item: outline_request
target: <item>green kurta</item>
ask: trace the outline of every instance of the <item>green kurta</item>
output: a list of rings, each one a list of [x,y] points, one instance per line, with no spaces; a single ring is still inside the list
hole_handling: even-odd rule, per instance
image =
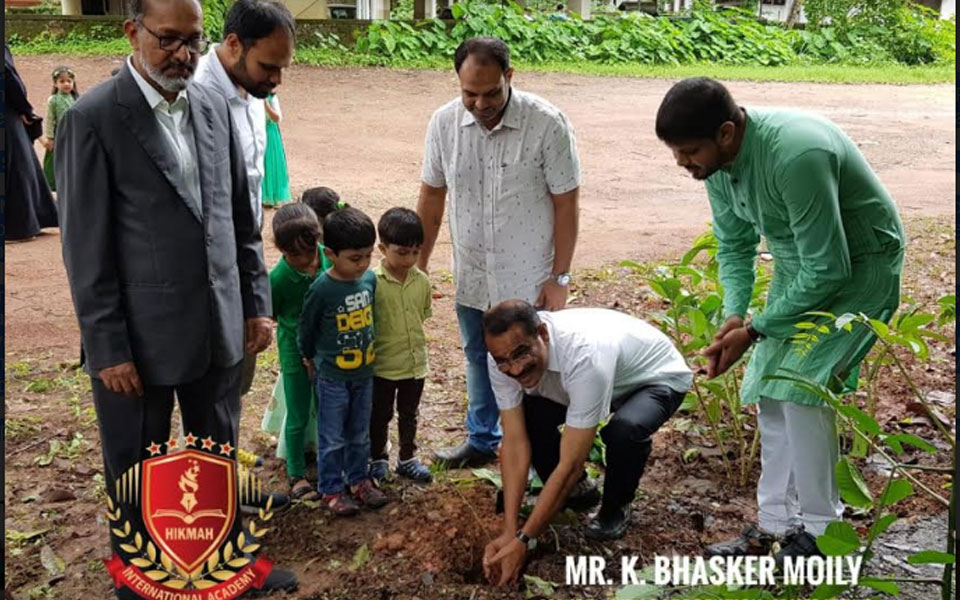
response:
[[[794,370],[822,383],[835,386],[857,367],[875,341],[863,327],[824,335],[808,354],[799,352],[791,340],[797,322],[816,320],[804,314],[809,311],[853,312],[888,321],[898,306],[905,235],[895,204],[854,143],[833,122],[800,112],[748,109],[745,135],[735,162],[705,181],[712,210],[726,315],[746,315],[754,282],[756,250],[762,234],[774,259],[774,273],[764,311],[752,319],[755,329],[767,337],[754,347],[743,383],[742,398],[745,403],[756,402],[762,397],[805,404],[819,404],[821,400],[787,382],[762,380],[780,369]]]
[[[299,323],[305,297],[310,286],[318,275],[333,266],[324,254],[322,245],[318,245],[321,261],[321,268],[314,277],[292,269],[283,256],[270,272],[271,293],[274,316],[278,324],[277,329],[278,358],[282,369],[294,371],[302,369],[302,359],[297,343]]]
[[[55,140],[55,136],[58,123],[65,113],[76,101],[73,95],[57,92],[48,98],[46,114],[43,124],[43,132],[45,137],[51,140]],[[51,191],[56,191],[56,185],[54,171],[54,150],[45,152],[43,165],[46,178]]]

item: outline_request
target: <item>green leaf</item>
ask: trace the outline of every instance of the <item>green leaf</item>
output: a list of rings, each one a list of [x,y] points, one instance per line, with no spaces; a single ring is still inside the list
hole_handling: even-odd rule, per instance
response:
[[[896,514],[886,514],[882,516],[873,524],[868,532],[868,541],[873,541],[885,532],[898,518]]]
[[[907,558],[908,563],[913,564],[951,564],[955,563],[956,559],[955,555],[939,551],[925,550],[915,553]]]
[[[529,598],[551,596],[555,593],[555,584],[532,575],[524,575],[523,578],[526,588],[526,597]]]
[[[501,474],[491,469],[485,468],[481,468],[472,470],[473,476],[481,480],[487,481],[493,484],[498,489],[502,489],[503,486]]]
[[[935,453],[937,448],[921,438],[913,434],[902,433],[893,435],[885,436],[882,440],[896,450],[902,451],[902,445],[909,445],[929,453]]]
[[[467,12],[463,4],[459,3],[453,3],[451,7],[452,16],[456,20],[461,19]]]
[[[874,579],[872,578],[860,578],[859,584],[881,592],[890,595],[899,595],[899,588],[895,582],[891,581]]]
[[[850,524],[840,521],[829,523],[824,534],[816,538],[817,547],[827,556],[844,556],[856,551],[860,548],[860,540],[856,532]]]
[[[629,585],[619,589],[613,596],[618,600],[647,600],[661,598],[664,591],[662,587],[647,583],[643,584]]]
[[[371,553],[366,543],[358,548],[354,555],[348,568],[351,571],[356,571],[363,567],[369,560],[371,556]]]
[[[879,505],[885,508],[893,505],[910,496],[914,493],[914,489],[911,483],[906,480],[901,479],[892,481],[886,492],[880,496]]]
[[[705,333],[707,333],[709,325],[706,317],[703,312],[697,309],[690,309],[687,313],[690,321],[691,331],[695,337],[699,338],[703,337]]]
[[[836,464],[835,470],[835,474],[841,496],[846,503],[857,508],[870,508],[873,504],[873,498],[860,473],[856,466],[852,464],[848,458],[844,457]]]

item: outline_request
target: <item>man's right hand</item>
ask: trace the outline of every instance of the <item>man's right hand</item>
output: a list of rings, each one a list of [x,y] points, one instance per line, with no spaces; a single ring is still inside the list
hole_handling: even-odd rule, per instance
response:
[[[98,376],[101,380],[107,389],[115,393],[122,394],[132,397],[143,397],[143,386],[136,368],[134,362],[130,361],[102,369],[98,372]]]
[[[718,330],[713,339],[714,343],[702,351],[702,355],[707,358],[707,365],[706,367],[708,380],[718,376],[718,369],[721,356],[721,348],[719,343],[729,332],[744,326],[744,318],[738,315],[731,315]]]

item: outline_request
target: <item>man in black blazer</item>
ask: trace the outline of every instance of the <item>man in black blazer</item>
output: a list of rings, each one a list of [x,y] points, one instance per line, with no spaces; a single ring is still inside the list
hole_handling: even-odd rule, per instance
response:
[[[66,114],[57,131],[56,175],[62,212],[63,255],[80,328],[86,368],[91,376],[108,484],[145,456],[151,444],[168,445],[174,394],[179,401],[184,433],[226,444],[232,458],[239,434],[241,360],[245,351],[256,354],[268,347],[272,335],[270,294],[260,234],[251,206],[242,153],[232,119],[223,98],[190,81],[204,47],[201,5],[195,0],[130,0],[130,19],[123,25],[134,52],[116,76],[85,94]],[[296,580],[290,572],[276,571],[268,585],[296,586]]]

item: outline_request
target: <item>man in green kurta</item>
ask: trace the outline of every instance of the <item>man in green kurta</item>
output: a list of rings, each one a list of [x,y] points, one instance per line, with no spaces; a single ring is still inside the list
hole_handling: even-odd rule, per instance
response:
[[[834,124],[819,117],[795,111],[740,108],[722,84],[704,77],[680,81],[666,95],[657,113],[656,134],[671,149],[678,165],[705,183],[711,207],[726,320],[711,346],[704,350],[709,378],[721,375],[753,345],[741,391],[743,403],[759,403],[758,420],[762,445],[760,479],[758,485],[759,524],[747,526],[739,538],[707,547],[707,555],[767,554],[779,536],[782,556],[816,554],[815,536],[822,534],[829,522],[841,519],[843,510],[833,472],[839,456],[834,412],[819,399],[789,382],[764,379],[770,374],[794,371],[839,391],[876,340],[864,327],[827,334],[805,352],[791,342],[798,322],[815,320],[807,312],[862,313],[887,322],[898,306],[905,237],[895,204],[854,143]],[[755,258],[762,235],[774,260],[774,273],[763,312],[748,315],[755,274]]]

